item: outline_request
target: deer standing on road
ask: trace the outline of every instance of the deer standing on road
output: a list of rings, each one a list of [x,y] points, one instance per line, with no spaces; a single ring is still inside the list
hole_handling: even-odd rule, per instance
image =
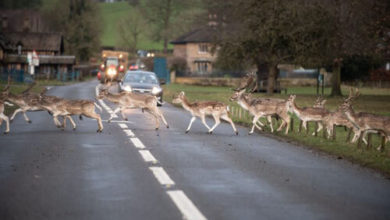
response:
[[[186,133],[188,133],[193,123],[196,119],[196,116],[200,118],[202,122],[208,130],[208,133],[212,133],[216,127],[220,124],[220,118],[230,123],[236,135],[238,135],[238,132],[232,120],[229,115],[229,109],[227,105],[223,103],[214,101],[207,101],[189,102],[186,97],[183,90],[172,102],[176,104],[182,104],[183,108],[191,113],[192,117],[189,125],[187,129],[186,128]],[[215,122],[214,126],[210,128],[207,124],[205,118],[205,117],[209,115],[213,116]]]

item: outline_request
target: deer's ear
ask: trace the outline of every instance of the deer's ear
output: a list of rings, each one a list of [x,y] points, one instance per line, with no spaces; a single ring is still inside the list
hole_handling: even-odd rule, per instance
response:
[[[184,90],[183,92],[182,90],[179,95],[180,96],[184,96],[185,94]]]
[[[323,100],[321,103],[321,105],[324,105],[325,104],[327,100]]]

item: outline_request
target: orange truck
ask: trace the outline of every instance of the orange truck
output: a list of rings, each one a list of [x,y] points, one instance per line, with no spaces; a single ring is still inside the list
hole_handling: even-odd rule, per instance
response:
[[[102,62],[100,66],[100,79],[101,83],[104,83],[110,81],[118,81],[122,78],[126,71],[128,66],[128,52],[123,51],[109,50],[102,50],[101,54],[102,58]]]

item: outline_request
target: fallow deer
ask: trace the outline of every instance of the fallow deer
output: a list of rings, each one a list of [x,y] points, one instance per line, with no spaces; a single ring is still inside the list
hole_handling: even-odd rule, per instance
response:
[[[361,112],[357,113],[353,110],[352,105],[352,100],[359,96],[357,88],[355,92],[346,102],[344,102],[341,108],[347,117],[348,120],[359,130],[359,134],[364,138],[366,134],[371,133],[379,133],[385,137],[385,145],[390,139],[390,117],[383,116],[370,113]],[[355,135],[352,142],[356,142],[359,136],[360,135]],[[379,146],[377,150],[382,150]]]
[[[9,77],[8,82],[8,83],[6,87],[2,92],[1,96],[6,98],[4,99],[8,101],[19,106],[19,108],[15,110],[10,118],[11,123],[15,117],[18,113],[22,112],[25,120],[29,123],[31,123],[31,121],[26,114],[27,111],[44,111],[45,109],[40,105],[39,100],[39,96],[38,94],[30,93],[30,89],[36,84],[31,84],[27,89],[20,94],[14,94],[9,91],[10,82],[10,78]]]
[[[252,98],[249,94],[245,93],[245,88],[240,91],[235,91],[231,97],[230,96],[230,101],[234,101],[238,103],[243,109],[247,110],[250,114],[254,116],[252,122],[252,126],[251,130],[249,134],[253,133],[255,127],[261,130],[263,129],[259,126],[264,126],[259,120],[262,117],[267,117],[268,122],[270,123],[271,131],[273,132],[272,120],[271,116],[277,115],[281,117],[284,123],[280,126],[278,130],[281,130],[286,123],[289,124],[289,121],[282,113],[286,105],[283,99],[259,98]],[[258,122],[261,125],[257,125]]]
[[[114,94],[110,93],[107,89],[102,89],[96,99],[106,99],[118,105],[118,106],[114,111],[114,113],[121,112],[123,118],[126,120],[128,119],[124,115],[124,109],[130,109],[139,108],[143,111],[147,112],[154,116],[156,121],[156,125],[155,129],[158,130],[160,126],[160,122],[159,119],[161,119],[168,129],[169,126],[164,116],[161,112],[157,106],[159,102],[156,96],[151,95],[147,94],[143,94],[124,92],[118,94]],[[113,116],[111,116],[108,121],[110,122]]]
[[[232,120],[229,115],[229,107],[225,104],[220,102],[212,101],[207,101],[189,102],[185,95],[184,91],[181,91],[177,97],[172,100],[173,103],[182,105],[184,109],[190,112],[192,116],[190,123],[187,129],[186,128],[186,133],[188,133],[193,123],[196,119],[196,116],[200,118],[202,122],[208,130],[208,133],[212,133],[216,127],[220,124],[220,118],[230,123],[236,135],[238,135],[238,132]],[[209,115],[213,116],[215,122],[214,126],[210,128],[207,124],[205,118]]]
[[[323,126],[323,121],[325,117],[329,114],[329,111],[323,108],[305,107],[298,107],[295,102],[296,95],[290,95],[289,100],[288,98],[287,103],[288,111],[296,114],[299,119],[302,120],[303,127],[307,130],[307,122],[311,121],[316,122],[318,122],[318,126],[317,133],[322,130]],[[313,135],[315,135],[315,132],[313,132]]]
[[[70,100],[58,98],[57,102],[55,98],[51,97],[50,99],[42,97],[41,96],[40,103],[47,111],[52,112],[54,121],[57,126],[64,128],[66,125],[66,119],[69,119],[73,126],[73,129],[76,129],[76,125],[70,116],[73,115],[82,115],[91,118],[96,119],[98,124],[98,128],[97,132],[102,132],[103,128],[102,121],[100,115],[95,112],[95,107],[102,111],[101,107],[93,101],[89,100]],[[58,120],[57,116],[64,116],[64,121],[62,125]]]

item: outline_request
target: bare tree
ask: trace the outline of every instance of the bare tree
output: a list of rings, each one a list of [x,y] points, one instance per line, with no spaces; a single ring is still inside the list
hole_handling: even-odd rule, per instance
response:
[[[130,49],[130,52],[135,52],[137,48],[140,37],[144,34],[145,27],[147,23],[141,14],[138,10],[133,9],[128,15],[120,20],[117,28],[120,39],[120,45]]]

